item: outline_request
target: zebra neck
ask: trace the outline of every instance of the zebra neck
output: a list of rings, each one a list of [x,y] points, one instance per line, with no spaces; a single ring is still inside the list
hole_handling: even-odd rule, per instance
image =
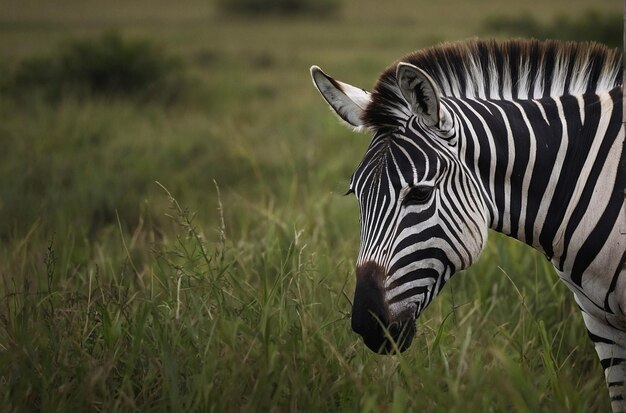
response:
[[[592,231],[610,232],[609,226],[614,224],[623,203],[624,173],[623,136],[621,132],[621,88],[616,88],[603,94],[592,94],[521,101],[495,101],[468,99],[453,102],[464,131],[459,147],[459,155],[480,183],[491,218],[491,228],[516,238],[543,252],[554,261],[560,261],[575,237],[587,239]]]

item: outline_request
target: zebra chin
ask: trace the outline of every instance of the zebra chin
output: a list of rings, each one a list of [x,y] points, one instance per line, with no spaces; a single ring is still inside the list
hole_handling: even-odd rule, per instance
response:
[[[415,335],[415,308],[409,308],[399,314],[392,315],[385,300],[384,280],[386,275],[385,270],[379,265],[373,262],[368,262],[357,267],[357,280],[355,294],[353,303],[351,323],[352,329],[362,337],[364,342],[369,349],[380,354],[393,354],[404,351],[409,348]]]

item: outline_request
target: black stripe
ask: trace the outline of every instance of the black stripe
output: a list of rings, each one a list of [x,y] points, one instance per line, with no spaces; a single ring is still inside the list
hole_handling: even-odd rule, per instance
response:
[[[608,359],[604,359],[600,360],[602,366],[604,370],[605,370],[610,367],[619,365],[625,361],[626,361],[626,359],[620,358],[606,358]]]
[[[525,171],[527,167],[530,156],[530,134],[517,106],[509,102],[501,102],[501,105],[504,109],[509,120],[514,144],[513,153],[513,164],[510,179],[510,189],[511,187],[509,212],[511,217],[511,231],[507,235],[517,236],[521,210],[522,196],[521,192]],[[501,159],[505,168],[508,161],[508,154]],[[506,147],[508,151],[508,145],[502,145]],[[504,182],[501,189],[504,190]],[[506,140],[502,138],[502,143]]]
[[[537,136],[545,137],[546,140],[542,142],[538,141],[538,144],[542,143],[553,148],[550,152],[553,156],[536,161],[530,186],[534,188],[537,183],[540,189],[543,185],[544,192],[549,182],[547,171],[552,172],[561,141],[563,127],[556,103],[553,99],[543,99],[540,103],[544,110],[548,123],[547,130],[543,130],[541,134]],[[549,258],[553,257],[552,238],[553,233],[547,234],[542,230],[539,236],[539,243],[542,247]],[[553,225],[553,222],[548,222],[549,225]],[[537,200],[540,203],[542,199]]]
[[[411,288],[394,297],[390,300],[389,299],[389,304],[394,304],[392,303],[400,302],[406,299],[428,292],[428,287],[422,286],[418,287]]]
[[[422,268],[409,272],[405,274],[401,277],[392,282],[387,288],[388,290],[392,290],[406,283],[429,278],[433,280],[433,285],[439,275],[435,269],[429,268]]]
[[[394,273],[401,268],[424,259],[433,259],[439,261],[445,265],[449,262],[448,258],[446,254],[442,249],[438,248],[431,247],[418,250],[411,254],[407,256],[401,258],[389,269],[389,275]]]
[[[589,338],[595,343],[613,344],[617,344],[615,342],[611,340],[594,334],[587,330]]]
[[[532,196],[527,196],[526,202],[525,229],[525,242],[530,245],[534,245],[534,227],[543,196],[549,183],[549,178],[553,169],[561,141],[560,122],[555,123],[551,125],[545,121],[541,112],[535,103],[531,102],[520,102],[530,122],[535,136],[537,152],[543,154],[540,159],[536,159],[534,167],[531,173],[529,184],[529,188],[532,188]],[[541,104],[544,109],[547,119],[554,119],[558,118],[558,112],[555,104],[552,99],[541,100]]]

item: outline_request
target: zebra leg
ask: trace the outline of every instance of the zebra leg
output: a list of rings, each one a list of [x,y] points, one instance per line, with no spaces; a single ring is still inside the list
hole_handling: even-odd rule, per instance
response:
[[[611,400],[611,405],[613,413],[622,412],[626,413],[626,332],[621,329],[616,327],[605,318],[599,319],[591,315],[582,309],[583,318],[588,331],[589,336],[594,343],[596,350],[605,373],[605,377]]]

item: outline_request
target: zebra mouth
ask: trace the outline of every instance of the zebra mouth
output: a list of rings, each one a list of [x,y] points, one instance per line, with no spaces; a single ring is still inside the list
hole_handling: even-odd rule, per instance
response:
[[[369,262],[357,267],[357,282],[352,310],[351,323],[352,329],[362,337],[364,342],[368,348],[377,353],[384,354],[393,354],[404,351],[410,346],[415,334],[415,324],[416,314],[419,307],[417,303],[406,304],[396,303],[389,304],[385,297],[385,289],[383,284],[386,274],[384,268],[373,262]]]
[[[363,340],[366,346],[371,350],[379,354],[390,355],[404,352],[410,347],[416,332],[415,322],[411,320],[406,322],[390,324],[386,329],[381,326],[375,331],[371,331],[366,334],[362,334]]]
[[[353,324],[354,331],[361,335],[366,346],[374,352],[387,355],[401,353],[405,351],[410,347],[416,332],[416,314],[418,309],[418,305],[410,305],[404,309],[401,313],[396,314],[391,318],[396,321],[390,322],[385,319],[377,319],[372,313],[368,326]]]

